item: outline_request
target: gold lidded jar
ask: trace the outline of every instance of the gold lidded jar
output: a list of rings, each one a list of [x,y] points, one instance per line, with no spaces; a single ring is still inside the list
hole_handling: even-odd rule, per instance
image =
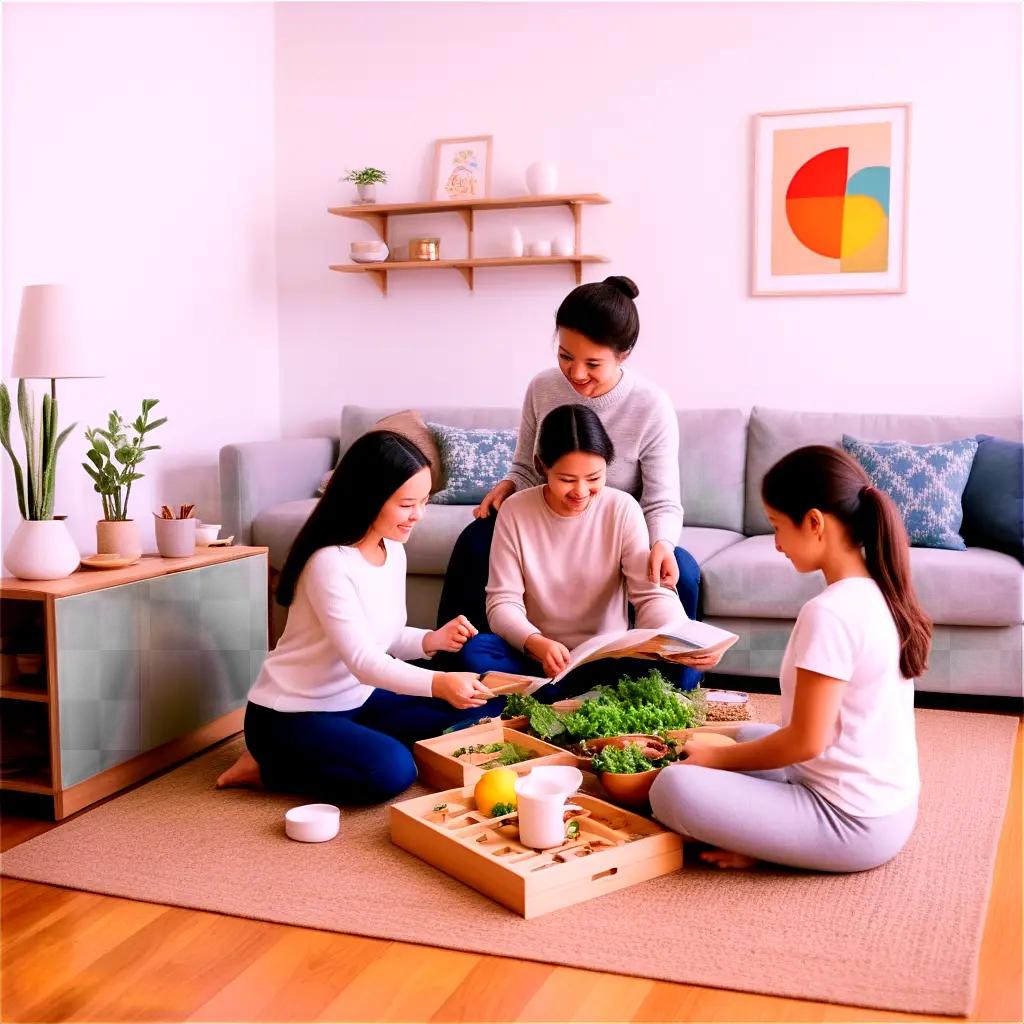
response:
[[[435,261],[440,259],[440,238],[434,237],[411,238],[408,243],[408,260]]]

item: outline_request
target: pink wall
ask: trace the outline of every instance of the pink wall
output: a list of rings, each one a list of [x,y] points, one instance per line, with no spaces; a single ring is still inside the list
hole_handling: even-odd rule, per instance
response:
[[[169,423],[152,436],[164,450],[152,453],[132,494],[130,511],[140,524],[145,545],[154,546],[150,511],[164,502],[196,501],[202,517],[215,522],[219,514],[217,458],[220,446],[231,440],[277,436],[279,428],[274,232],[273,63],[274,8],[260,4],[5,5],[3,51],[3,371],[7,377],[23,284],[57,281],[76,286],[84,298],[84,319],[93,342],[103,348],[107,377],[59,383],[61,424],[79,423],[60,453],[55,511],[70,514],[69,525],[82,552],[95,552],[95,520],[101,517],[101,504],[80,464],[85,453],[84,427],[102,425],[112,407],[135,418],[143,397],[157,397]],[[7,539],[19,520],[7,456],[2,454],[3,538]]]
[[[589,269],[585,279],[626,272],[639,283],[642,330],[635,366],[663,381],[678,405],[978,413],[1019,411],[1021,401],[1020,10],[1015,4],[316,4],[288,3],[277,7],[277,98],[278,252],[282,426],[286,434],[334,433],[344,402],[517,404],[531,374],[552,362],[552,313],[573,282],[567,268],[479,271],[473,295],[456,272],[394,274],[386,300],[368,279],[327,272],[369,228],[325,214],[325,206],[348,202],[352,187],[335,183],[346,168],[372,163],[391,173],[381,201],[409,201],[429,196],[434,138],[481,133],[494,134],[494,194],[522,194],[524,167],[540,157],[557,162],[565,191],[602,191],[614,204],[585,212],[587,249],[613,257],[607,269]],[[749,296],[751,115],[758,111],[905,101],[913,102],[908,293],[904,296],[756,298]],[[481,216],[481,248],[494,247],[512,222],[541,237],[552,235],[550,213]],[[445,254],[462,254],[462,222],[450,215],[401,223],[401,233],[439,233]]]

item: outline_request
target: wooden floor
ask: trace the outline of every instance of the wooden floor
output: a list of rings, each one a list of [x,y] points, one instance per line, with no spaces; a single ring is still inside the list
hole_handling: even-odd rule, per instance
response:
[[[0,1021],[807,1021],[946,1020],[667,983],[265,923],[2,879]],[[979,989],[972,1021],[1022,1021],[1021,913],[1022,901],[1022,732],[1019,725],[1009,808],[1002,832],[981,956]],[[54,825],[8,814],[2,826],[4,850]]]

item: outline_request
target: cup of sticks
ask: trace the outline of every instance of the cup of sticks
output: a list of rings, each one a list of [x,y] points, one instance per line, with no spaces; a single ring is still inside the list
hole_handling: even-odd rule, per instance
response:
[[[197,521],[193,514],[195,506],[191,504],[179,505],[177,516],[171,506],[163,505],[159,513],[155,513],[155,534],[157,546],[160,555],[165,558],[180,558],[194,555],[196,548],[196,529]]]

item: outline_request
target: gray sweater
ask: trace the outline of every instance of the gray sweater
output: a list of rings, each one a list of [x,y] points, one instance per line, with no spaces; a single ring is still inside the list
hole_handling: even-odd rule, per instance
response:
[[[582,397],[575,391],[558,368],[554,367],[537,374],[528,386],[523,405],[515,456],[506,477],[519,491],[545,483],[534,467],[535,446],[540,423],[548,412],[562,404],[582,404],[596,412],[614,444],[615,457],[608,469],[607,484],[631,494],[638,499],[643,511],[652,545],[659,540],[665,540],[674,546],[678,544],[683,522],[683,511],[680,500],[678,419],[668,397],[661,389],[623,367],[621,379],[612,390],[596,398]]]

